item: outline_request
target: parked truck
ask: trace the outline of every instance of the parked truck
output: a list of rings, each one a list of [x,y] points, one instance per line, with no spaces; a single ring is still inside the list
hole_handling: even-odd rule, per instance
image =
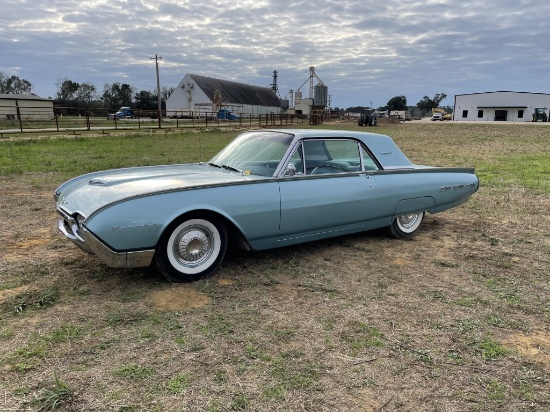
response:
[[[239,118],[239,116],[228,109],[219,109],[218,113],[217,114],[217,118],[220,120],[238,120]]]
[[[129,118],[133,118],[135,117],[133,111],[130,107],[121,107],[115,114],[115,115],[118,119]]]
[[[445,109],[441,108],[433,108],[432,111],[432,120],[442,120],[440,121],[447,120],[452,120],[452,114],[446,112]]]
[[[147,110],[133,109],[130,107],[122,107],[113,115],[108,115],[113,116],[119,119],[132,119],[137,118],[156,119],[158,116],[158,112],[151,110]]]

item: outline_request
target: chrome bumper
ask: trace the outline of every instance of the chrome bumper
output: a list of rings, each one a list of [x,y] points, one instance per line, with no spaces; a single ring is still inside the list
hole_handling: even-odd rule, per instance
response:
[[[96,255],[100,260],[110,267],[123,268],[146,267],[151,264],[155,250],[149,250],[125,252],[115,252],[103,243],[83,226],[79,226],[76,220],[72,217],[68,215],[58,208],[58,212],[64,217],[58,221],[58,228],[62,234],[83,250],[88,253]]]
[[[62,234],[74,243],[83,250],[89,253],[94,254],[93,250],[87,245],[85,240],[80,233],[80,229],[78,223],[74,218],[63,211],[62,209],[58,208],[57,210],[59,214],[63,217],[58,223],[58,228]]]

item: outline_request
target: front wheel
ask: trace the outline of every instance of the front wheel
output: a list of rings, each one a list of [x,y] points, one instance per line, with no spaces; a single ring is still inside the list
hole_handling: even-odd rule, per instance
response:
[[[227,230],[222,222],[214,217],[200,218],[202,217],[189,215],[177,220],[168,227],[156,248],[156,265],[164,276],[170,280],[176,282],[190,281],[211,275],[219,268],[227,250],[228,240]]]
[[[399,216],[395,218],[389,228],[391,235],[399,239],[408,238],[414,236],[418,230],[424,218],[425,212],[417,212]]]

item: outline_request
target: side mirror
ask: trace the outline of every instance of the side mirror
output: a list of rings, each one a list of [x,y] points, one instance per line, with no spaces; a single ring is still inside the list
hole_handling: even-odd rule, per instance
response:
[[[284,174],[284,176],[294,176],[296,173],[296,168],[293,164],[289,163],[290,164],[287,164],[286,170]]]

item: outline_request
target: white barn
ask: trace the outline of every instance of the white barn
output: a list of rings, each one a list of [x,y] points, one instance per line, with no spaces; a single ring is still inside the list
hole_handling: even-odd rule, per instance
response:
[[[230,109],[234,113],[241,114],[245,113],[255,115],[260,114],[281,113],[281,100],[270,88],[250,85],[192,74],[186,74],[171,94],[166,101],[166,116],[174,116],[191,112],[198,115],[214,111],[215,99],[222,100],[217,102],[221,107]]]
[[[545,108],[547,115],[550,108],[550,94],[506,91],[491,92],[455,95],[453,120],[458,121],[497,121],[520,122],[531,122],[533,113],[535,108]]]

